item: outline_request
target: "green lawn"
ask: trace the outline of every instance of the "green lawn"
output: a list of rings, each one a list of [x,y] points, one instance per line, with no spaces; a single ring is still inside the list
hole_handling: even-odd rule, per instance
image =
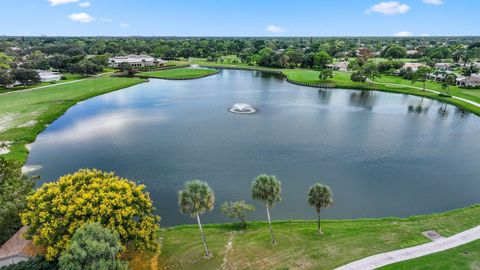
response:
[[[327,83],[339,88],[370,90],[375,90],[387,92],[408,94],[420,96],[438,100],[455,105],[474,113],[480,116],[480,108],[469,103],[457,100],[451,98],[441,97],[437,94],[419,89],[412,88],[412,86],[417,87],[423,87],[423,84],[419,82],[411,84],[413,82],[394,76],[383,76],[377,79],[374,84],[364,83],[357,83],[350,81],[350,72],[334,72],[334,77],[327,81],[323,81],[318,78],[319,72],[312,70],[296,69],[290,70],[286,69],[281,71],[288,79],[294,82],[317,84],[323,84]],[[450,94],[480,103],[480,90],[467,90],[452,86],[450,90]],[[440,84],[428,81],[426,85],[428,89],[444,92],[441,88]],[[404,86],[399,86],[393,84],[399,84]]]
[[[380,268],[383,270],[412,270],[435,269],[476,269],[480,269],[480,240],[478,240],[456,248],[426,256],[415,259],[402,262]]]
[[[158,70],[160,71],[143,72],[136,75],[143,77],[153,78],[168,79],[191,79],[200,78],[218,73],[218,71],[214,69],[202,68],[173,68],[175,69]]]
[[[66,73],[62,73],[62,75],[66,78],[65,80],[61,80],[57,82],[38,83],[38,84],[23,86],[16,86],[12,88],[8,88],[0,87],[0,94],[3,93],[10,92],[18,90],[30,89],[35,88],[42,86],[44,86],[57,84],[78,80],[83,78],[78,74]]]
[[[214,257],[206,260],[203,256],[203,247],[197,226],[187,225],[162,229],[160,233],[161,247],[160,255],[150,259],[134,260],[133,269],[220,269],[222,265],[226,260],[225,269],[331,269],[365,257],[380,253],[417,245],[429,242],[421,233],[430,230],[434,230],[445,236],[450,236],[480,224],[480,205],[452,211],[446,213],[412,217],[403,219],[399,218],[367,219],[336,221],[323,221],[324,236],[316,235],[316,221],[278,221],[273,224],[278,243],[272,247],[267,224],[262,222],[250,223],[246,231],[241,230],[238,224],[213,224],[204,226],[207,241]],[[233,245],[226,256],[226,245],[231,240]]]
[[[98,95],[113,91],[143,82],[143,79],[133,78],[115,78],[104,77],[100,78],[94,78],[69,84],[34,90],[26,92],[12,93],[0,97],[0,141],[11,141],[10,152],[4,157],[16,159],[22,162],[26,161],[28,151],[25,147],[26,144],[33,142],[38,134],[46,128],[46,126],[52,122],[66,111],[70,107],[74,105],[78,102],[89,98]]]

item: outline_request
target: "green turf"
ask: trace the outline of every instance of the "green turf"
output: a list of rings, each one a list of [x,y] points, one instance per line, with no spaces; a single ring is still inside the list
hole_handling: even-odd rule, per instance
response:
[[[480,205],[445,213],[411,217],[406,219],[396,218],[348,220],[342,221],[323,221],[324,236],[316,235],[316,221],[287,221],[275,222],[273,226],[278,242],[275,246],[271,246],[267,223],[260,222],[250,223],[246,231],[241,230],[239,224],[204,225],[206,238],[214,257],[208,260],[203,258],[203,248],[197,226],[187,225],[161,229],[160,236],[162,244],[160,255],[157,259],[158,269],[210,269],[220,269],[226,259],[226,269],[331,269],[371,255],[426,243],[430,241],[421,234],[425,231],[434,230],[445,236],[450,236],[480,224]],[[225,257],[226,247],[230,239],[233,246]],[[139,264],[134,269],[141,269],[144,265]]]
[[[103,77],[101,78],[89,79],[82,81],[40,89],[35,89],[25,92],[11,93],[6,95],[0,96],[0,141],[11,141],[10,152],[3,156],[25,162],[29,151],[24,146],[34,141],[37,135],[46,128],[46,126],[52,122],[65,112],[70,107],[74,105],[78,102],[89,98],[98,95],[124,88],[144,81],[143,79],[133,78],[115,78]]]
[[[155,78],[170,79],[192,79],[199,78],[211,75],[218,73],[218,71],[214,69],[200,68],[173,68],[175,69],[158,70],[160,71],[143,72],[136,75],[143,77]]]
[[[456,248],[426,256],[398,263],[380,268],[383,270],[412,270],[435,269],[473,269],[480,269],[480,240],[478,240]]]

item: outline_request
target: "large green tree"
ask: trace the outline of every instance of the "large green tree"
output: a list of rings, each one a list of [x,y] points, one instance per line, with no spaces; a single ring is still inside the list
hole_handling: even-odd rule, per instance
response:
[[[323,234],[320,223],[320,217],[321,209],[329,207],[333,204],[333,200],[332,193],[329,187],[324,185],[317,183],[309,188],[307,200],[309,205],[315,208],[317,215],[317,229],[319,234]]]
[[[22,173],[21,166],[23,165],[18,162],[13,160],[7,160],[0,156],[0,245],[10,238],[21,226],[20,218],[18,213],[24,210],[26,206],[26,198],[29,193],[31,193],[34,186],[36,177],[30,177]]]
[[[138,248],[151,251],[157,250],[158,246],[156,239],[159,217],[154,214],[153,204],[143,185],[137,185],[132,181],[119,177],[114,174],[95,170],[82,169],[75,173],[60,177],[56,182],[46,183],[32,195],[28,197],[27,210],[21,214],[23,224],[28,226],[27,235],[35,244],[45,246],[47,260],[52,261],[63,252],[68,245],[75,231],[85,223],[94,222],[100,223],[104,226],[119,233],[121,242],[125,248],[130,241]]]
[[[118,254],[123,250],[119,235],[116,231],[112,231],[104,227],[99,223],[86,223],[76,230],[72,237],[68,247],[61,255],[59,258],[59,266],[60,270],[127,270],[128,266],[126,262],[117,259]]]
[[[263,174],[256,177],[253,181],[251,187],[252,195],[252,199],[261,201],[266,207],[269,226],[270,231],[272,239],[272,245],[276,242],[271,222],[270,209],[275,206],[275,204],[281,201],[281,182],[273,175],[269,175]]]
[[[213,191],[206,182],[195,180],[186,182],[184,189],[179,191],[178,197],[178,201],[180,209],[182,213],[190,215],[192,218],[196,218],[197,220],[203,243],[206,257],[210,256],[205,236],[200,219],[200,215],[204,214],[207,211],[213,211],[215,197]]]
[[[316,54],[315,53],[314,62],[314,66],[317,68],[321,69],[325,69],[327,65],[332,63],[332,58],[328,53],[324,51],[321,51]]]

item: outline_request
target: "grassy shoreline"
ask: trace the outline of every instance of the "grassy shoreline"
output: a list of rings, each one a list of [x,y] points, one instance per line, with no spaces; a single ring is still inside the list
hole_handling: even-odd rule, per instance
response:
[[[416,83],[394,76],[383,76],[372,84],[364,83],[357,83],[350,81],[350,72],[342,72],[336,71],[332,79],[325,81],[321,81],[318,77],[319,72],[311,69],[284,69],[232,64],[224,64],[212,63],[204,61],[194,61],[193,63],[198,64],[204,67],[256,71],[266,72],[280,74],[286,78],[290,83],[297,84],[309,84],[328,85],[333,88],[337,88],[357,90],[361,90],[378,91],[391,93],[406,94],[429,98],[450,104],[480,116],[480,108],[472,104],[453,98],[440,96],[434,93],[413,88],[411,87],[422,87],[422,83],[418,82]],[[462,89],[453,85],[450,90],[450,94],[462,98],[475,102],[480,103],[480,91],[474,90]],[[440,92],[444,92],[440,84],[433,82],[427,82],[426,88]],[[395,85],[397,84],[405,85],[403,87]]]
[[[321,222],[325,234],[321,236],[316,235],[316,220],[294,220],[274,221],[273,226],[278,243],[272,247],[268,230],[268,223],[259,221],[249,222],[247,230],[242,230],[240,224],[236,223],[216,224],[205,224],[204,228],[209,246],[214,255],[211,259],[203,259],[203,249],[197,225],[182,225],[161,229],[159,235],[162,245],[159,255],[143,256],[141,261],[136,257],[131,258],[133,269],[150,269],[151,262],[155,261],[157,269],[220,269],[223,265],[228,269],[332,269],[362,258],[376,254],[426,243],[430,241],[421,233],[430,230],[434,230],[447,237],[476,226],[480,223],[480,204],[442,213],[414,216],[405,218],[381,218],[346,220],[326,220]]]
[[[2,156],[8,159],[15,159],[25,164],[29,152],[26,146],[34,141],[37,135],[47,128],[47,126],[61,116],[71,107],[84,100],[100,95],[121,89],[146,81],[144,79],[132,78],[121,78],[99,77],[85,80],[69,84],[55,86],[26,92],[12,93],[8,95],[0,97],[0,141],[9,142],[9,153]]]
[[[198,79],[214,75],[219,73],[218,69],[196,68],[190,68],[180,67],[178,68],[174,68],[155,71],[147,72],[143,72],[136,74],[137,77],[144,78],[153,78],[169,80],[187,80]]]

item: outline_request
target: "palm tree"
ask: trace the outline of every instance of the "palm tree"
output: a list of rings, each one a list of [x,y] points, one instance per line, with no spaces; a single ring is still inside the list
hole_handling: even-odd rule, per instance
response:
[[[313,207],[314,207],[317,213],[317,227],[319,235],[323,234],[320,224],[320,213],[322,208],[326,208],[333,205],[333,201],[331,189],[327,186],[325,186],[319,183],[317,183],[310,187],[308,194],[308,204]]]
[[[206,182],[204,182],[197,180],[193,180],[185,183],[184,190],[179,191],[178,197],[178,201],[180,210],[183,214],[189,214],[192,218],[196,217],[201,234],[203,243],[205,250],[205,255],[207,258],[210,254],[207,245],[204,233],[202,227],[200,219],[200,215],[204,214],[207,210],[209,211],[213,210],[215,197],[213,191]]]
[[[256,177],[253,181],[251,187],[252,193],[252,197],[254,200],[258,200],[264,203],[266,207],[267,211],[267,216],[272,239],[272,244],[275,244],[275,239],[272,227],[270,216],[270,209],[278,202],[282,200],[280,196],[281,192],[281,182],[273,175],[267,175],[263,174]]]

